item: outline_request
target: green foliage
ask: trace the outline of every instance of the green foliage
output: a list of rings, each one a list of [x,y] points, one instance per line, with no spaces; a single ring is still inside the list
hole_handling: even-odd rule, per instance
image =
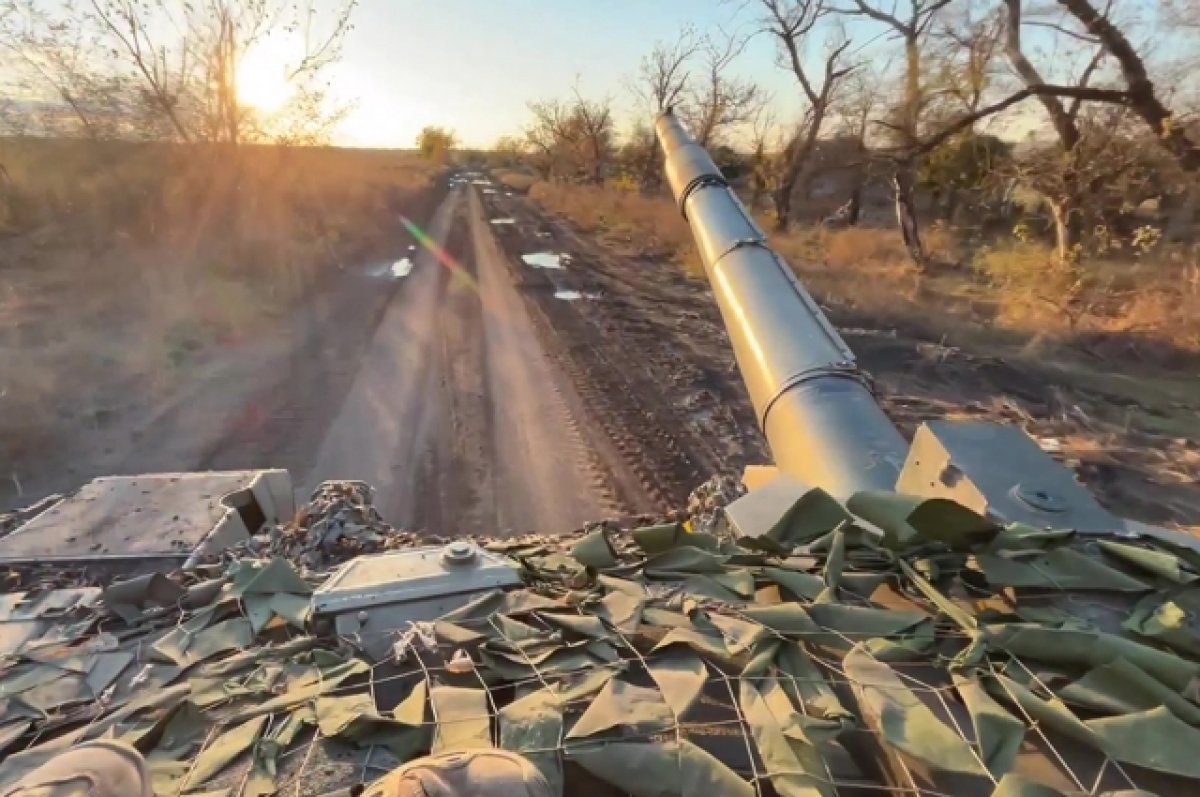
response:
[[[457,137],[453,131],[439,126],[427,126],[419,133],[416,142],[421,155],[426,159],[436,163],[442,163],[446,162],[457,145]]]
[[[1011,160],[1012,152],[1011,145],[993,136],[966,133],[950,139],[937,148],[923,161],[919,175],[921,185],[937,190],[955,189],[964,190],[976,190],[982,188],[988,179]]]

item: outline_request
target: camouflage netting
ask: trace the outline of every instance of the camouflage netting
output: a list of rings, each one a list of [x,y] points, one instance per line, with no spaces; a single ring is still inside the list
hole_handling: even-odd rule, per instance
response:
[[[487,595],[436,620],[383,633],[386,658],[367,657],[368,639],[313,630],[310,591],[327,576],[304,568],[317,550],[323,563],[347,539],[346,528],[376,524],[368,495],[350,490],[323,493],[294,526],[266,535],[271,558],[243,558],[182,573],[146,576],[107,588],[1,595],[0,788],[74,741],[103,737],[126,739],[147,754],[157,795],[317,795],[347,789],[425,752],[497,746],[525,753],[566,795],[984,795],[1030,797],[1075,794],[1192,794],[1200,781],[1200,638],[1193,623],[1200,597],[1200,555],[1133,538],[1100,538],[1016,525],[1002,528],[951,502],[877,493],[858,494],[844,505],[813,489],[783,509],[764,535],[736,540],[719,501],[697,503],[709,532],[674,523],[628,530],[601,524],[563,542],[545,539],[492,542],[519,563],[525,588]],[[388,548],[389,531],[381,525],[368,544]]]

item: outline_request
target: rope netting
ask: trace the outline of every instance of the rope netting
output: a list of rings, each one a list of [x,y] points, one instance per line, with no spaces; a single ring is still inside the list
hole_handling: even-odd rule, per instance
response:
[[[808,677],[772,667],[769,674],[744,674],[751,650],[727,657],[698,656],[704,673],[695,699],[682,715],[656,711],[648,729],[634,717],[622,717],[603,733],[569,739],[570,730],[597,700],[599,688],[571,695],[572,688],[588,678],[599,684],[614,679],[648,691],[658,688],[650,669],[673,647],[655,648],[671,629],[642,622],[633,632],[604,621],[605,641],[618,653],[614,661],[599,660],[578,669],[543,668],[533,656],[521,656],[522,642],[501,619],[515,617],[547,637],[571,645],[583,644],[539,611],[456,620],[453,625],[479,635],[476,641],[424,645],[409,633],[406,658],[374,662],[367,671],[321,693],[323,699],[365,694],[380,717],[386,717],[422,685],[429,695],[419,728],[412,731],[435,750],[490,745],[507,747],[556,772],[565,794],[622,794],[610,779],[579,764],[576,753],[611,745],[644,744],[664,747],[669,761],[672,743],[690,742],[733,772],[757,795],[790,794],[796,778],[813,784],[815,794],[848,795],[903,794],[953,797],[966,794],[992,794],[998,787],[1001,773],[992,774],[973,720],[950,674],[932,658],[920,661],[873,660],[893,672],[899,682],[866,683],[847,674],[841,653],[875,637],[873,633],[821,630],[813,642],[804,631],[777,632],[767,628],[754,645],[797,645],[816,667]],[[1024,709],[1019,695],[1010,693],[1007,706],[1026,726],[1013,769],[1068,793],[1096,794],[1142,788],[1161,795],[1185,792],[1165,790],[1163,783],[1186,789],[1185,781],[1123,764],[1054,730]],[[275,783],[278,794],[306,797],[353,789],[385,774],[406,760],[368,736],[353,743],[321,732],[319,717],[277,755]],[[803,696],[816,690],[831,692],[856,720],[815,746],[819,755],[792,769],[764,759],[760,746],[773,740],[758,738],[743,709],[744,684],[782,686],[801,721],[828,724],[829,716],[814,716]],[[960,740],[978,764],[979,773],[943,772],[915,762],[885,734],[884,725],[895,717],[867,715],[859,699],[863,686],[896,694],[901,705],[915,698]],[[505,708],[538,691],[565,695],[551,702],[560,717],[554,739],[505,735]],[[1039,668],[1011,654],[985,664],[989,672],[1017,678],[1052,700],[1060,699]],[[497,677],[480,659],[484,645],[499,645],[517,652],[530,673],[523,677]],[[248,794],[253,761],[241,761],[202,785],[204,792],[230,788],[233,795]],[[446,688],[477,691],[479,711],[440,716],[435,690]],[[687,777],[690,758],[677,756],[674,770],[664,767],[637,772],[638,760],[628,762],[634,777],[671,783]],[[942,650],[961,649],[970,643],[966,633],[952,622],[936,622],[936,640]],[[406,635],[400,630],[342,637],[341,644],[360,650],[376,638],[390,649]],[[735,607],[701,601],[690,610],[759,624]],[[233,725],[216,711],[195,762]],[[259,738],[267,740],[291,712],[270,713]],[[553,614],[595,618],[582,607],[562,605]],[[772,715],[785,740],[789,717]],[[257,670],[233,679],[251,683]],[[1093,604],[1115,611],[1107,597]],[[198,783],[173,793],[195,793]]]

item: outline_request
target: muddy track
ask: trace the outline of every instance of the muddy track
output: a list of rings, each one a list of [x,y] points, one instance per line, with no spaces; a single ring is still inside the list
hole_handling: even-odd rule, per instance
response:
[[[546,354],[524,301],[518,294],[472,188],[453,190],[436,212],[427,232],[436,245],[415,255],[412,272],[402,280],[359,363],[353,385],[321,441],[314,463],[304,480],[309,487],[327,478],[357,478],[376,485],[379,507],[387,519],[404,527],[442,534],[568,531],[596,518],[628,513],[631,507],[610,486],[611,478],[583,437],[590,420],[580,412],[571,381]]]
[[[388,263],[360,264],[329,273],[321,289],[264,335],[220,353],[171,404],[146,417],[110,455],[90,463],[84,477],[119,472],[278,467],[289,469],[301,497],[324,479],[361,479],[374,485],[383,516],[397,525],[444,536],[568,531],[597,518],[654,515],[682,506],[694,485],[716,472],[735,473],[747,462],[764,462],[762,447],[710,300],[703,289],[672,271],[609,255],[601,245],[557,226],[549,241],[537,235],[547,223],[523,198],[504,199],[520,217],[520,225],[491,225],[497,197],[469,186],[438,195],[418,217],[435,247],[411,252],[410,240],[396,239],[396,258],[408,251],[414,267],[405,277],[392,278]],[[567,250],[575,257],[568,269],[552,274],[525,266],[518,255],[539,249]],[[598,301],[568,302],[554,298],[554,286],[571,287],[599,297]]]
[[[550,220],[522,197],[497,194],[487,197],[491,216],[512,218],[516,223],[493,225],[506,252],[514,281],[521,287],[546,346],[570,378],[589,415],[595,449],[616,452],[604,458],[621,462],[613,477],[619,488],[648,493],[658,510],[681,507],[692,487],[715,473],[737,473],[745,464],[767,460],[747,397],[737,377],[714,304],[702,286],[689,283],[672,268],[612,257],[594,242],[579,237],[563,223]],[[521,263],[521,254],[542,250],[570,253],[570,261],[562,271],[533,270]],[[593,299],[565,301],[554,297],[557,289],[573,289]]]

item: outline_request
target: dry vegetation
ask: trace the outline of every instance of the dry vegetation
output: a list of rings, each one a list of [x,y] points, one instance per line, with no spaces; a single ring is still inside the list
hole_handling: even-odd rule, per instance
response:
[[[629,88],[644,115],[618,136],[611,98],[571,97],[533,102],[523,138],[503,138],[491,154],[509,168],[501,178],[588,231],[612,232],[641,253],[662,253],[696,273],[689,234],[665,197],[659,156],[648,120],[671,107],[734,183],[779,248],[819,294],[880,321],[922,330],[932,337],[998,335],[1018,345],[1056,343],[1093,356],[1182,366],[1200,352],[1200,128],[1192,123],[1197,105],[1194,62],[1196,27],[1176,23],[1195,17],[1200,5],[1184,0],[1164,2],[1159,14],[1142,14],[1136,2],[1030,2],[758,0],[740,5],[740,18],[768,34],[803,112],[780,120],[781,109],[739,71],[734,60],[748,43],[684,29],[674,41],[658,42],[642,60]],[[1007,130],[1006,121],[1027,131],[1024,141]]]
[[[395,252],[396,214],[432,185],[433,168],[408,153],[327,149],[28,139],[0,140],[0,158],[9,176],[0,188],[0,358],[4,365],[0,394],[0,449],[16,456],[29,447],[45,445],[78,420],[100,424],[112,392],[139,391],[150,402],[170,394],[222,347],[250,340],[260,331],[286,317],[290,307],[343,267]]]
[[[1001,238],[987,245],[967,241],[945,224],[926,229],[923,241],[936,268],[917,269],[893,228],[831,227],[815,224],[771,235],[772,243],[822,299],[857,310],[882,322],[922,331],[927,337],[969,337],[990,329],[1005,332],[1017,343],[1057,343],[1103,356],[1177,364],[1200,354],[1200,246],[1159,242],[1139,247],[1127,241],[1118,250],[1079,264],[1062,264],[1049,243]],[[696,276],[702,275],[688,228],[669,198],[585,185],[534,182],[528,195],[547,209],[567,217],[583,231],[608,232],[627,241],[634,254],[666,257]],[[510,187],[523,184],[509,174],[499,176]]]
[[[231,423],[238,388],[248,390],[269,361],[284,375],[296,364],[278,359],[320,337],[315,314],[343,269],[360,275],[366,263],[402,252],[400,212],[422,218],[451,138],[424,159],[407,152],[332,149],[324,146],[348,110],[345,98],[330,94],[330,69],[340,61],[355,2],[216,0],[199,4],[128,0],[0,0],[0,214],[0,460],[5,466],[1,495],[22,493],[20,479],[54,469],[92,468],[102,455],[120,456],[143,425],[202,394],[214,396],[199,426]],[[281,36],[298,47],[273,68],[282,79],[269,110],[247,102],[241,79]],[[180,429],[200,441],[214,429]]]

